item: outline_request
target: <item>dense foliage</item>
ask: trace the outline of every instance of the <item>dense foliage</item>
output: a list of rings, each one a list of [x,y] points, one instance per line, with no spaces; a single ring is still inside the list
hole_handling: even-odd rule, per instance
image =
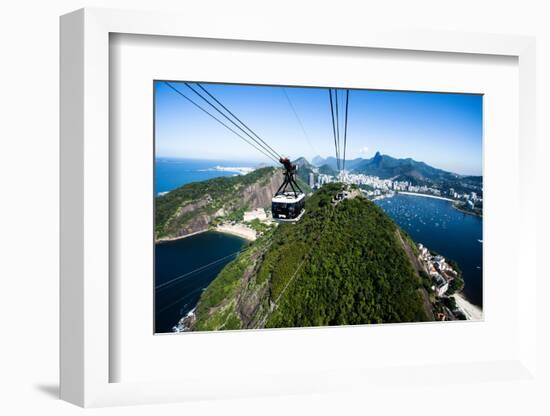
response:
[[[318,170],[321,174],[331,175],[333,176],[337,175],[338,171],[327,164],[323,164],[325,165],[321,165]]]
[[[335,206],[330,202],[336,186],[325,187],[308,201],[308,207],[312,212],[298,224],[281,227],[281,232],[276,235],[271,249],[266,255],[264,266],[269,268],[271,277],[270,286],[272,299],[279,299],[278,306],[268,320],[266,327],[285,327],[419,321],[427,320],[418,289],[421,284],[397,236],[399,230],[383,211],[370,202],[360,198],[345,200]],[[302,262],[302,267],[295,272]]]
[[[252,244],[236,259],[226,266],[202,294],[196,312],[197,319],[193,330],[208,330],[239,329],[245,327],[237,302],[243,300],[247,294],[261,296],[262,289],[267,288],[266,282],[261,283],[255,278],[254,273],[257,262],[270,244],[271,240],[270,234],[261,237]]]
[[[331,183],[315,193],[306,202],[306,214],[298,223],[282,224],[256,242],[238,259],[228,265],[204,293],[199,304],[197,329],[219,329],[232,327],[289,327],[421,321],[428,320],[421,298],[422,282],[412,266],[404,248],[408,238],[383,211],[371,202],[359,197],[334,204],[333,197],[340,185]],[[242,313],[242,299],[255,299],[252,313],[245,319]]]
[[[452,268],[457,272],[457,276],[449,283],[449,287],[447,291],[447,295],[451,295],[458,292],[462,291],[464,287],[465,283],[462,274],[462,272],[458,265],[455,261],[451,259],[447,259],[447,261]]]
[[[239,194],[239,190],[256,183],[267,184],[276,170],[272,166],[255,170],[247,175],[228,177],[220,177],[204,181],[189,183],[155,199],[155,229],[157,238],[173,234],[188,221],[204,213],[213,213],[225,206],[235,206],[229,214],[236,217],[240,214],[240,218],[247,207],[242,205],[242,199]],[[179,210],[184,209],[189,206],[189,211],[176,216]]]

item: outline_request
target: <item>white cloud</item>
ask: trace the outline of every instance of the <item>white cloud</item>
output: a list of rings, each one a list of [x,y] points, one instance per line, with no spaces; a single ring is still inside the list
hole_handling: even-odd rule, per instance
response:
[[[359,150],[359,154],[367,154],[369,150],[368,147],[365,146],[365,147],[360,148]]]

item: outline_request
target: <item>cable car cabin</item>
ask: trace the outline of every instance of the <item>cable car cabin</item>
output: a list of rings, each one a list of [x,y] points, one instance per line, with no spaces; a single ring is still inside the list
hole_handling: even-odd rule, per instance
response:
[[[303,193],[296,194],[292,192],[285,192],[287,193],[276,194],[272,199],[272,215],[274,220],[285,221],[298,221],[301,217],[304,211],[305,199],[305,194]]]
[[[300,188],[295,179],[295,174],[298,168],[295,164],[291,163],[289,159],[280,157],[280,162],[284,168],[284,180],[272,199],[272,216],[274,220],[281,221],[298,221],[304,213],[305,198],[305,194]]]

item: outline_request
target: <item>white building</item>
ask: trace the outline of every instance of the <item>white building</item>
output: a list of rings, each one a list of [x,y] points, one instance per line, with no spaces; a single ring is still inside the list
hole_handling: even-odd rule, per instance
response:
[[[246,211],[244,214],[244,222],[249,222],[255,219],[257,219],[261,221],[263,221],[267,219],[267,215],[264,209],[262,208],[258,208],[258,209],[251,211]]]
[[[441,275],[437,274],[437,276],[435,276],[435,283],[434,287],[433,287],[437,294],[440,297],[444,295],[448,289],[448,283],[446,279],[441,276]]]
[[[418,246],[418,248],[423,258],[427,258],[429,254],[428,250],[427,248],[422,245],[424,244],[419,243]]]

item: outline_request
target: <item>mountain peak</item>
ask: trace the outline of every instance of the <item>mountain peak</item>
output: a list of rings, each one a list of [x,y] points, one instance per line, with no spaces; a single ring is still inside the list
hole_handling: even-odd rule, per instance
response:
[[[377,151],[372,159],[373,164],[374,163],[378,163],[382,160],[382,156],[380,152],[378,151]]]
[[[300,157],[295,160],[292,162],[299,166],[311,166],[311,165],[308,160],[304,157]]]
[[[319,155],[318,155],[314,157],[313,158],[311,162],[311,163],[316,166],[319,166],[325,163],[325,159]]]

